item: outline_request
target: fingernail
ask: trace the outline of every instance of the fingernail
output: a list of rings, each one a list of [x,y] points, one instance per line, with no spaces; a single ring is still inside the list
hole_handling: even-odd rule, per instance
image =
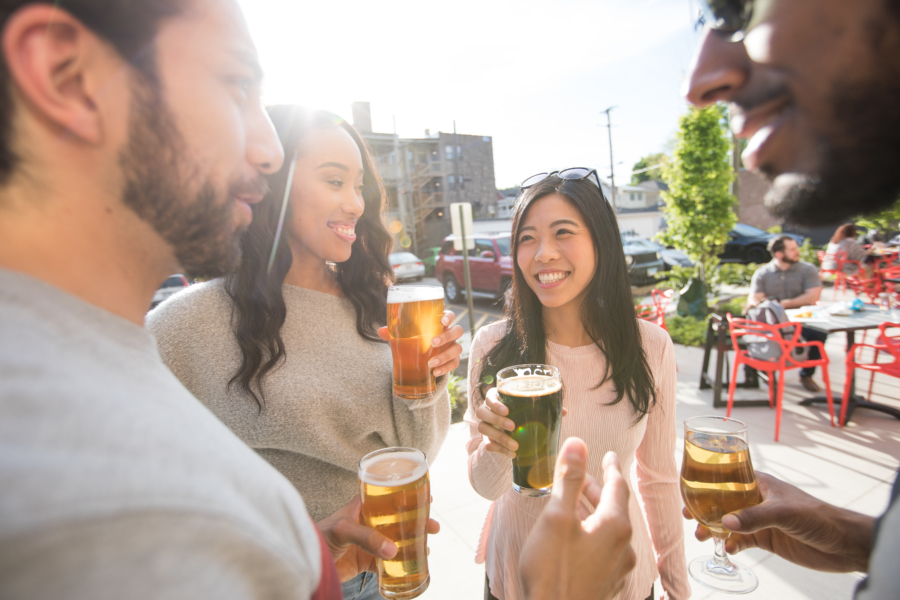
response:
[[[512,441],[510,445],[510,448],[513,450],[517,450],[518,446],[517,442],[513,441]]]
[[[391,542],[384,542],[382,549],[383,554],[388,557],[393,557],[397,551],[396,545]]]
[[[447,326],[449,325],[450,321],[448,317],[443,317],[441,320],[442,325]]]
[[[440,376],[443,373],[441,369],[436,369],[433,371],[433,375],[436,377]]]
[[[515,423],[511,421],[507,421],[504,425],[507,430],[512,432],[515,428]]]
[[[736,531],[740,530],[741,526],[740,519],[736,515],[732,514],[728,514],[722,518],[722,525],[727,529],[732,531]]]
[[[436,367],[439,364],[438,359],[434,358],[436,359],[432,359],[428,362],[428,366],[434,368],[432,367]]]
[[[510,452],[507,453],[510,458],[515,458],[515,453],[510,451]]]
[[[432,346],[434,347],[438,347],[441,345],[441,341],[439,337],[437,337],[432,340]]]

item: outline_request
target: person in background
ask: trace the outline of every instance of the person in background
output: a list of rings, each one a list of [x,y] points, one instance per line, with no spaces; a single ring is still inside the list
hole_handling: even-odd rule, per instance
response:
[[[900,192],[900,144],[900,115],[895,102],[900,93],[900,0],[774,0],[770,2],[731,0],[713,3],[702,0],[704,20],[707,24],[685,87],[688,100],[699,107],[721,101],[728,102],[734,134],[750,140],[741,158],[748,168],[759,170],[775,181],[765,201],[774,214],[790,222],[807,225],[827,225],[862,214],[874,213],[894,204]],[[757,472],[764,501],[759,505],[723,517],[723,525],[733,532],[726,545],[730,553],[758,546],[803,566],[824,571],[868,573],[855,593],[856,600],[892,600],[900,597],[900,572],[897,568],[900,542],[900,480],[896,479],[887,510],[877,519],[824,503],[773,477]],[[697,538],[708,539],[709,531],[698,526]]]
[[[528,537],[548,503],[548,498],[522,496],[513,489],[510,459],[519,447],[509,434],[515,428],[493,385],[500,369],[521,364],[551,364],[559,369],[564,391],[563,404],[569,415],[561,423],[560,439],[575,436],[585,441],[593,459],[586,464],[589,474],[600,478],[604,452],[615,451],[622,461],[622,470],[636,474],[637,489],[629,504],[636,565],[616,598],[627,600],[654,598],[653,583],[660,575],[664,598],[679,599],[690,597],[679,512],[682,504],[673,450],[676,444],[675,401],[676,376],[674,350],[670,336],[658,326],[636,318],[616,216],[601,192],[595,171],[584,169],[583,179],[561,179],[555,173],[532,183],[527,179],[514,210],[511,241],[515,267],[506,320],[483,327],[475,336],[469,361],[469,404],[466,415],[471,437],[467,443],[470,482],[480,495],[492,501],[475,560],[486,563],[485,599],[516,600],[524,597],[520,558]],[[565,554],[574,561],[564,569],[577,568],[572,553]]]
[[[857,240],[857,230],[855,224],[849,223],[838,227],[827,246],[822,268],[826,270],[837,270],[837,264],[836,258],[839,252],[844,254],[843,260],[856,261],[861,264],[865,263],[869,253]],[[843,265],[843,272],[847,275],[857,275],[859,271],[857,264],[849,263]]]
[[[788,235],[781,235],[770,240],[767,247],[773,258],[769,263],[758,268],[752,276],[750,291],[744,311],[745,315],[752,308],[767,300],[777,301],[785,308],[797,308],[816,304],[821,296],[822,285],[817,268],[811,264],[800,260],[800,252],[796,241]],[[821,389],[812,378],[816,367],[800,368],[800,383],[808,391],[817,392]],[[824,345],[828,334],[803,326],[801,335],[807,341],[821,341]],[[817,347],[810,347],[809,359],[814,360],[822,358]]]
[[[386,295],[393,274],[388,259],[394,240],[384,225],[385,191],[365,143],[351,125],[333,113],[279,105],[268,109],[289,161],[268,178],[271,192],[253,208],[254,217],[241,246],[242,261],[234,275],[195,285],[165,301],[147,316],[147,326],[157,339],[162,359],[182,383],[235,433],[290,480],[300,492],[313,519],[319,522],[358,496],[357,466],[365,454],[388,447],[417,447],[433,462],[451,424],[446,375],[459,366],[461,326],[447,327],[455,318],[450,310],[443,315],[444,332],[429,342],[440,352],[431,360],[438,387],[433,396],[412,402],[392,396],[392,357],[383,329],[387,315]],[[381,598],[374,573],[364,573],[344,584],[344,599]],[[268,266],[277,231],[292,159],[294,170],[283,234],[279,240],[271,274]]]

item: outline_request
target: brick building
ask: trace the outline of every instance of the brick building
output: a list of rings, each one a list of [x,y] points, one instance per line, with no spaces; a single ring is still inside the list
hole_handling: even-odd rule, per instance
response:
[[[389,205],[387,219],[397,230],[400,223],[403,229],[394,232],[399,242],[408,237],[408,246],[415,254],[423,253],[426,248],[438,246],[451,229],[448,211],[451,202],[471,202],[475,219],[496,217],[498,196],[495,184],[492,137],[441,132],[432,134],[427,129],[423,138],[401,138],[393,134],[372,132],[369,103],[358,102],[353,105],[354,126],[367,141],[379,165],[388,197]]]

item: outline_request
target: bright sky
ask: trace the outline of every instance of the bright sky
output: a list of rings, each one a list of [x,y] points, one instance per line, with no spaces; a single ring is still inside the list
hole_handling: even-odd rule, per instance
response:
[[[351,120],[351,102],[370,101],[375,132],[392,132],[394,117],[401,137],[422,137],[425,130],[451,132],[454,119],[459,133],[493,136],[497,188],[509,187],[537,172],[574,166],[596,167],[604,179],[609,177],[609,150],[604,109],[613,105],[613,145],[617,184],[627,182],[633,164],[643,155],[663,150],[677,128],[678,116],[687,108],[679,92],[699,34],[694,31],[696,0],[460,0],[450,3],[415,0],[328,0],[316,2],[293,0],[241,0],[266,73],[265,102],[292,103],[329,110]]]

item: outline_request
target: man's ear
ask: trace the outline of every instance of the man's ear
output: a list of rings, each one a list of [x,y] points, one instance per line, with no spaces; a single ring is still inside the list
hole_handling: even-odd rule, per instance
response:
[[[96,95],[105,83],[96,63],[103,51],[100,40],[78,20],[68,13],[49,4],[31,4],[19,9],[9,17],[2,31],[0,42],[11,80],[10,85],[15,87],[30,109],[38,114],[41,119],[59,129],[61,134],[75,137],[89,144],[98,144],[102,139],[102,120],[95,101]]]

